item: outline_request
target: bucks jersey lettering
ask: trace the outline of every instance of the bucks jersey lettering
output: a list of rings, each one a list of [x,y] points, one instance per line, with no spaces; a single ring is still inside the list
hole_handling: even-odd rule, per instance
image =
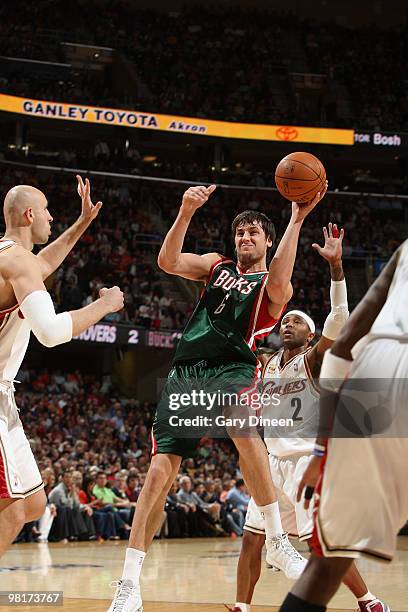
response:
[[[256,342],[271,332],[278,321],[269,315],[266,287],[268,271],[243,274],[236,263],[230,259],[222,258],[212,266],[207,282],[200,299],[187,325],[179,342],[174,361],[175,363],[202,359],[256,363],[254,352],[256,348]]]

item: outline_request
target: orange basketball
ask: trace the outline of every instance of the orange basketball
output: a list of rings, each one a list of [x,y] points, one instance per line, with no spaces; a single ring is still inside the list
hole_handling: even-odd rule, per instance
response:
[[[297,202],[299,204],[306,204],[313,200],[316,194],[324,190],[326,182],[326,172],[324,167],[320,160],[312,154],[305,152],[295,152],[288,155],[281,160],[278,165],[275,172],[275,181],[278,189],[282,196],[291,201]]]

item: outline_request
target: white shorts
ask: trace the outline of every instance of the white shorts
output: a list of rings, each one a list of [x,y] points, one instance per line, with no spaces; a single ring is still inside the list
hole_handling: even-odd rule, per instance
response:
[[[317,552],[319,543],[324,556],[357,558],[365,555],[382,560],[391,560],[395,552],[397,534],[408,518],[408,488],[407,484],[408,442],[405,431],[408,414],[407,392],[408,380],[408,343],[387,339],[371,341],[358,357],[353,366],[351,379],[371,378],[384,380],[380,384],[385,386],[381,405],[395,417],[389,429],[393,437],[351,438],[333,438],[329,441],[327,457],[322,479],[317,491],[319,501],[316,524]],[[343,398],[347,392],[347,381],[342,392]]]
[[[311,537],[313,530],[313,513],[312,508],[305,510],[302,502],[296,503],[296,496],[299,483],[310,460],[310,455],[305,455],[297,454],[290,456],[281,458],[271,455],[269,457],[270,468],[273,481],[277,495],[283,528],[290,536],[297,537],[301,540],[305,540]],[[248,507],[244,529],[257,534],[265,535],[265,522],[253,499],[251,497]]]
[[[40,473],[29,443],[22,426],[15,401],[12,384],[0,382],[0,499],[18,498],[23,499],[35,493],[44,487]]]

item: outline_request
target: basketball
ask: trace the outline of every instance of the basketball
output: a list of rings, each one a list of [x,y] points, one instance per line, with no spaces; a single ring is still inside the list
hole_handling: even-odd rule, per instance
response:
[[[322,192],[325,187],[326,177],[326,172],[324,167],[320,160],[312,154],[305,152],[295,152],[288,155],[281,160],[277,166],[275,173],[275,182],[278,189],[282,196],[289,200],[302,204],[310,203],[319,191]]]

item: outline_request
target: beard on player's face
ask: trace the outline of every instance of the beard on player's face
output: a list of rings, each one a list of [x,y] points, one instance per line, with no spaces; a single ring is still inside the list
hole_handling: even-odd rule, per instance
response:
[[[237,256],[238,262],[242,268],[243,267],[247,268],[256,264],[261,261],[264,257],[266,253],[264,252],[260,252],[255,248],[248,250],[244,249],[237,250]]]
[[[263,260],[266,256],[267,252],[267,248],[266,241],[264,242],[253,241],[250,243],[242,243],[236,244],[236,251],[238,263],[243,267],[247,267],[252,266]]]
[[[291,350],[295,349],[300,348],[308,344],[308,337],[303,335],[293,335],[293,337],[283,339],[283,345],[284,349]]]

